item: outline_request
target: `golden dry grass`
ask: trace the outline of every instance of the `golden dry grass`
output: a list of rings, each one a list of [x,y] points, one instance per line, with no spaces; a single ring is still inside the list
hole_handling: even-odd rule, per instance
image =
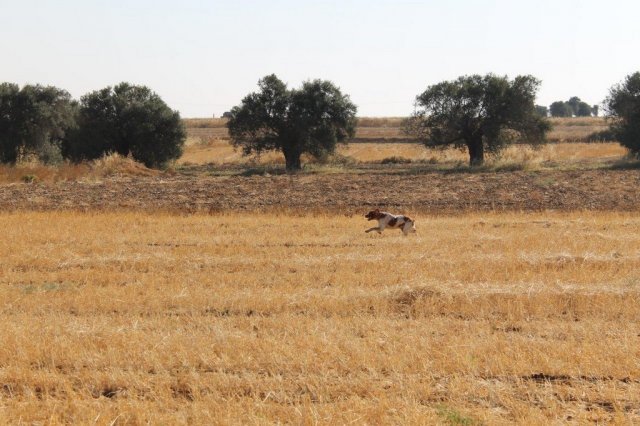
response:
[[[130,158],[124,157],[114,153],[90,162],[86,162],[77,164],[67,163],[57,166],[48,166],[35,162],[24,163],[16,165],[6,165],[0,164],[0,183],[30,182],[52,182],[86,180],[95,180],[110,176],[122,175],[131,176],[157,176],[159,171],[150,169]]]
[[[3,242],[0,248],[0,423],[81,424],[263,424],[267,423],[370,424],[473,424],[549,424],[569,421],[631,424],[640,421],[640,218],[630,213],[471,214],[449,217],[417,216],[418,234],[407,238],[392,230],[380,236],[361,232],[369,225],[363,218],[334,215],[277,214],[153,215],[138,213],[22,213],[0,214]]]
[[[224,118],[188,118],[182,120],[186,128],[226,128],[226,124],[228,120]]]
[[[572,118],[550,118],[552,128],[547,136],[550,142],[587,142],[589,136],[593,133],[606,130],[608,126],[605,117],[574,117]],[[355,140],[374,142],[395,141],[404,141],[409,142],[413,139],[405,134],[403,128],[404,117],[359,117]],[[189,136],[205,140],[212,139],[228,139],[226,125],[227,119],[187,119],[183,120]]]
[[[602,117],[575,117],[573,118],[550,118],[552,128],[548,135],[548,139],[555,142],[581,142],[586,141],[591,134],[608,129],[608,125],[606,119]]]
[[[622,159],[628,151],[617,143],[557,143],[543,146],[537,150],[524,145],[517,145],[509,147],[497,158],[489,158],[490,163],[509,162],[527,164],[537,164],[550,161],[559,162],[573,162],[598,159],[603,160]],[[354,143],[347,145],[340,145],[337,151],[340,156],[346,156],[352,158],[355,162],[372,163],[377,163],[392,157],[400,157],[416,162],[447,163],[468,162],[468,154],[464,151],[453,149],[427,149],[423,145],[414,143]],[[284,164],[284,159],[281,153],[275,152],[266,153],[259,157],[243,157],[241,151],[235,150],[227,140],[217,139],[211,139],[205,143],[201,143],[196,139],[190,139],[183,156],[178,160],[178,164],[258,164]]]

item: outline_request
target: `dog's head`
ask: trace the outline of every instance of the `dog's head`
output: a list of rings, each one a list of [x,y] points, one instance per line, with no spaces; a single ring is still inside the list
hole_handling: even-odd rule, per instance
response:
[[[405,234],[410,233],[416,233],[417,231],[415,225],[415,221],[409,217],[405,216],[405,223],[402,228],[405,233]]]
[[[384,214],[379,211],[381,210],[377,209],[369,212],[365,215],[365,219],[366,217],[369,221],[372,220],[377,220],[385,216],[384,215]]]
[[[413,233],[417,233],[416,226],[415,228],[415,224],[416,223],[412,222],[410,231],[409,232]]]

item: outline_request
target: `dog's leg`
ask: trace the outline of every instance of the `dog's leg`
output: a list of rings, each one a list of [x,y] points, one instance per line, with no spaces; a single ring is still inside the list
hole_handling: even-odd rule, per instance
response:
[[[412,222],[405,222],[405,223],[402,228],[402,231],[405,236],[408,236],[410,232],[416,232],[415,228],[414,227],[414,223]]]
[[[383,220],[379,220],[379,224],[378,227],[374,227],[369,229],[365,231],[367,233],[373,231],[377,231],[380,235],[386,226],[386,224]]]

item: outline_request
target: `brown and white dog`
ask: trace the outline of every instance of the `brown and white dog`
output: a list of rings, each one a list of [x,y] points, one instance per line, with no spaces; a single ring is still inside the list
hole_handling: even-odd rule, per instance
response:
[[[378,226],[366,230],[365,232],[368,233],[372,231],[376,231],[380,233],[387,227],[394,229],[401,229],[405,236],[411,232],[415,233],[416,231],[414,221],[408,217],[403,215],[394,215],[387,212],[382,212],[378,209],[366,213],[365,217],[369,220],[378,220]]]

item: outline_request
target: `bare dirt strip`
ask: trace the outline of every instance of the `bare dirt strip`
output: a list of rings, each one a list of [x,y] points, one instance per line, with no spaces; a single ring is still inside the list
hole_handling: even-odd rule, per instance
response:
[[[5,211],[18,210],[113,210],[125,209],[151,211],[256,211],[282,208],[286,209],[322,211],[351,214],[373,206],[404,211],[411,210],[434,213],[446,213],[472,211],[610,210],[633,211],[640,208],[640,170],[584,170],[580,171],[561,171],[478,173],[452,173],[432,172],[421,174],[304,174],[296,175],[211,177],[201,176],[112,177],[99,181],[78,181],[51,183],[17,183],[0,185],[0,209]]]

